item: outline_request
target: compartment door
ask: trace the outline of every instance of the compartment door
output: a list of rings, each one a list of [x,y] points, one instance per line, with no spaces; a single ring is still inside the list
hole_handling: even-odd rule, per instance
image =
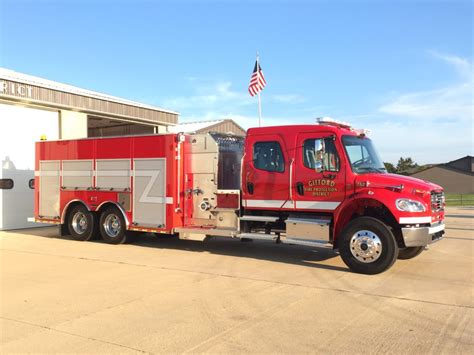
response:
[[[39,192],[39,216],[42,218],[59,218],[60,198],[60,161],[40,161],[39,166],[40,181]]]
[[[156,228],[165,228],[166,222],[166,158],[147,158],[145,159],[134,159],[133,188],[133,224],[137,226]]]

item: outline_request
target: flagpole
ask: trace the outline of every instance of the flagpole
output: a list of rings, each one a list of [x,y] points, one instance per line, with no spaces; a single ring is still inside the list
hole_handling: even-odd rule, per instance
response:
[[[262,114],[261,111],[261,102],[260,91],[258,94],[258,100],[259,116],[259,127],[261,127]]]
[[[261,105],[261,101],[260,90],[258,93],[258,100],[259,118],[259,127],[261,127],[262,116]],[[257,50],[256,56],[257,66],[257,73],[259,72],[260,68],[259,59],[259,55]]]

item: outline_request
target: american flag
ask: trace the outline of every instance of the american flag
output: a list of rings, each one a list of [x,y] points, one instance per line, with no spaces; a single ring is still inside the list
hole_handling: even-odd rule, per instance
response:
[[[261,91],[262,91],[266,84],[266,82],[264,77],[263,72],[259,63],[257,59],[249,84],[248,90],[251,96],[255,96],[256,95]]]

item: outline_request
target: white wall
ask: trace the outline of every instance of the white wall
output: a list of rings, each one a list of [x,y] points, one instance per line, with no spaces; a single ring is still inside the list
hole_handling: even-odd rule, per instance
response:
[[[60,126],[61,128],[60,139],[69,139],[86,138],[88,134],[88,125],[87,114],[71,111],[61,110],[60,116],[61,122]]]
[[[171,127],[169,126],[160,125],[156,127],[158,128],[157,129],[156,133],[162,134],[163,133],[168,133],[168,127]]]
[[[40,225],[28,222],[27,217],[33,217],[34,195],[34,190],[28,188],[28,180],[34,178],[35,142],[40,140],[41,136],[45,135],[47,139],[54,140],[59,138],[59,116],[57,111],[50,111],[30,108],[0,103],[0,177],[14,179],[14,188],[10,190],[0,190],[0,230],[26,228]],[[17,169],[2,169],[2,161],[8,156]]]
[[[0,161],[5,159],[8,155],[17,169],[25,169],[34,170],[35,147],[34,143],[40,140],[42,135],[46,136],[48,140],[54,140],[59,138],[59,116],[57,111],[48,111],[0,103]]]
[[[26,221],[28,217],[34,217],[34,190],[29,188],[29,180],[32,179],[32,171],[28,170],[22,170],[0,169],[0,178],[11,179],[14,181],[13,189],[5,190],[0,190],[0,230],[5,230],[38,227],[43,225]]]

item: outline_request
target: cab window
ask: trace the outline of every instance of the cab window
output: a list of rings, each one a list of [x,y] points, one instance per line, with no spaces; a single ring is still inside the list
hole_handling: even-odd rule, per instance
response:
[[[281,147],[279,143],[274,141],[269,142],[255,142],[253,149],[253,161],[255,168],[271,172],[284,172],[284,160],[282,151]]]
[[[340,167],[340,161],[333,138],[331,137],[321,139],[317,139],[319,138],[305,140],[303,146],[303,162],[304,166],[310,169],[315,169],[315,164],[316,160],[322,159],[324,171],[335,172],[339,171]],[[318,156],[321,152],[316,152],[317,141],[323,141],[324,145],[324,152],[322,156]]]

